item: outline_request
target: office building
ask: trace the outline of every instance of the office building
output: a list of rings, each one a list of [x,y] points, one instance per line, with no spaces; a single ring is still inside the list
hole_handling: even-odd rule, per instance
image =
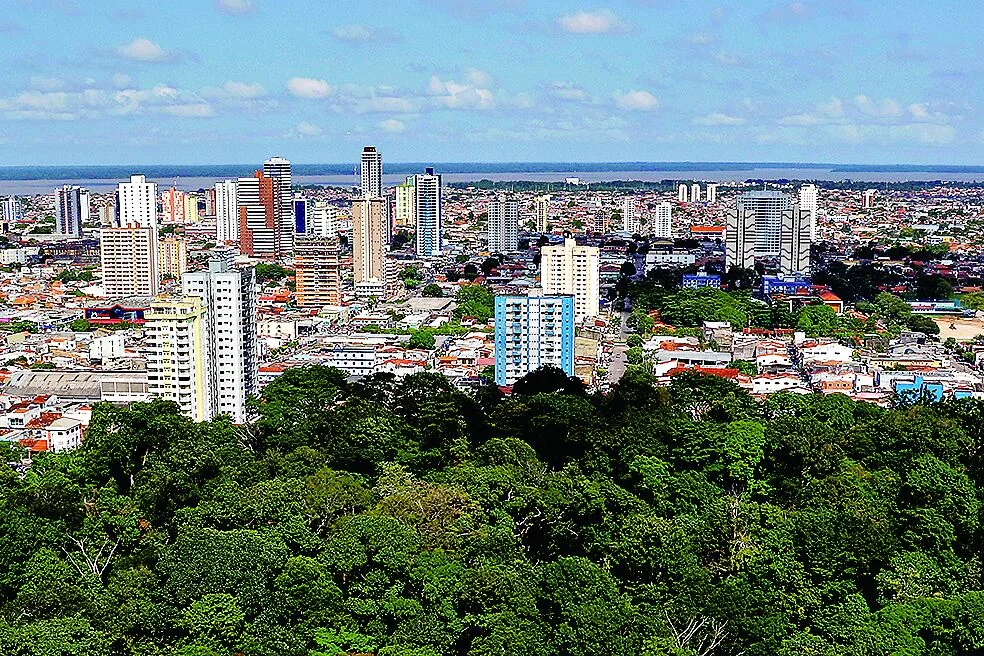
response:
[[[67,185],[55,190],[55,234],[68,235],[74,237],[81,237],[83,224],[88,221],[90,200],[88,191],[78,186],[71,186]]]
[[[319,308],[327,306],[336,306],[341,304],[341,267],[338,241],[333,237],[309,235],[295,240],[295,265],[296,301],[299,307],[312,308]]]
[[[352,235],[354,280],[356,284],[372,280],[381,281],[385,280],[385,258],[388,247],[386,239],[386,206],[383,198],[364,198],[353,202],[353,226]]]
[[[519,216],[519,203],[515,199],[501,195],[488,204],[488,248],[491,253],[502,253],[516,250],[518,246]]]
[[[717,199],[717,184],[708,184],[706,191],[706,198],[709,203],[715,203]]]
[[[742,194],[737,201],[741,213],[754,222],[755,238],[754,250],[757,257],[779,256],[780,247],[780,239],[783,213],[792,208],[792,198],[788,193],[774,191],[752,191]]]
[[[283,257],[287,254],[282,249],[283,241],[281,237],[283,213],[280,208],[283,197],[280,191],[281,180],[269,177],[262,171],[256,171],[252,177],[238,179],[236,186],[236,193],[239,218],[239,237],[241,252],[252,257],[263,258]],[[293,232],[292,224],[287,227]]]
[[[294,208],[294,235],[300,235],[307,234],[311,213],[312,201],[295,194],[293,202]]]
[[[238,242],[240,238],[240,221],[237,194],[237,182],[233,180],[225,180],[215,184],[214,192],[216,225],[216,239],[218,243]]]
[[[818,205],[818,188],[812,184],[805,184],[800,187],[799,196],[799,202],[800,210],[809,213],[810,231],[811,242],[816,240],[816,228]]]
[[[338,211],[336,207],[325,201],[316,201],[311,211],[311,218],[307,227],[306,234],[310,236],[328,237],[333,238],[337,237],[338,225]]]
[[[187,243],[185,239],[174,237],[167,237],[158,241],[158,271],[162,278],[178,280],[188,269],[188,258]]]
[[[596,316],[599,311],[599,251],[597,247],[579,246],[574,239],[567,237],[562,245],[544,246],[541,250],[541,286],[545,294],[552,295],[573,294],[575,305],[575,321],[579,324],[587,318]]]
[[[206,421],[214,416],[213,393],[211,386],[211,368],[214,362],[208,350],[208,311],[203,299],[196,296],[187,296],[179,300],[160,300],[153,302],[145,315],[144,329],[147,339],[147,366],[148,390],[151,396],[175,402],[183,415],[195,421]]]
[[[120,226],[138,226],[146,228],[156,228],[158,224],[157,201],[158,195],[157,184],[147,182],[145,175],[131,175],[129,182],[119,183],[117,190],[117,203]]]
[[[685,184],[680,184],[678,187],[678,202],[688,202],[688,186]]]
[[[791,208],[783,212],[780,251],[780,273],[784,276],[798,276],[807,277],[811,276],[812,213],[797,204],[793,204]]]
[[[622,223],[622,231],[626,232],[632,235],[638,234],[642,231],[640,211],[636,197],[629,196],[624,198],[621,205]]]
[[[276,251],[278,257],[288,257],[292,251],[294,232],[295,228],[294,215],[291,162],[282,157],[276,156],[265,161],[263,168],[264,175],[278,181],[279,204],[275,207],[277,244]]]
[[[362,150],[360,171],[361,173],[361,193],[364,198],[374,198],[382,196],[382,154],[373,146],[367,146]]]
[[[528,296],[496,296],[495,301],[495,376],[497,385],[510,386],[530,372],[545,366],[558,367],[570,376],[574,374],[575,301],[571,295],[540,295],[532,293]]]
[[[654,238],[659,239],[672,239],[672,203],[668,202],[663,202],[658,205],[652,217],[651,226],[651,233]]]
[[[867,189],[869,190],[864,191],[862,199],[862,209],[870,209],[874,207],[874,201],[876,190],[872,189]]]
[[[234,268],[234,253],[230,248],[217,252],[210,258],[207,270],[184,274],[182,281],[182,290],[185,297],[204,299],[207,310],[206,351],[210,360],[207,370],[210,378],[207,387],[211,393],[212,414],[227,414],[237,425],[247,422],[246,399],[258,392],[257,378],[259,358],[257,328],[257,288],[254,268]]]
[[[414,209],[415,199],[414,176],[406,177],[404,182],[396,187],[395,192],[395,211],[394,222],[397,227],[411,227],[415,226],[415,214]]]
[[[108,228],[100,230],[100,253],[102,269],[102,282],[106,295],[110,297],[146,296],[157,296],[159,290],[158,251],[156,228],[130,225],[118,228]]]
[[[416,254],[421,257],[434,257],[441,254],[442,246],[442,202],[441,175],[436,175],[433,168],[426,168],[425,173],[416,175],[414,181],[414,208],[416,224]]]
[[[550,227],[550,206],[551,196],[548,194],[539,196],[535,198],[535,212],[536,232],[541,233],[546,233]]]
[[[699,183],[695,183],[691,185],[690,202],[693,203],[700,202],[701,198],[701,189]]]

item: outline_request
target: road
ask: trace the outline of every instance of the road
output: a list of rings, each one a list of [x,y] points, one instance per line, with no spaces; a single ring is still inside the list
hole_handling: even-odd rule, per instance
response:
[[[626,324],[630,313],[623,311],[620,316],[620,324],[618,341],[613,349],[612,361],[608,371],[608,378],[610,385],[616,384],[621,378],[624,375],[627,363],[625,354],[627,349],[625,343],[628,333],[626,328]]]

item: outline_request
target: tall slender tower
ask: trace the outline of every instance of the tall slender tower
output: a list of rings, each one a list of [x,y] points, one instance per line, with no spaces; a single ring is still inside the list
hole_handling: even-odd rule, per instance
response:
[[[811,241],[816,241],[816,222],[818,207],[818,190],[815,184],[807,184],[800,187],[799,200],[800,209],[805,212],[809,212],[810,232]]]
[[[386,237],[386,223],[388,219],[386,215],[386,204],[383,198],[365,198],[353,203],[353,258],[354,282],[383,281],[385,277],[384,269],[387,242]]]
[[[488,242],[489,250],[494,253],[514,251],[518,248],[519,205],[517,201],[504,195],[500,196],[488,204]]]
[[[780,272],[786,276],[811,276],[811,213],[795,203],[783,213],[780,252]]]
[[[536,197],[535,204],[536,230],[540,233],[546,233],[550,222],[550,202],[551,198],[549,194]]]
[[[236,182],[235,180],[227,180],[216,183],[214,195],[215,201],[216,229],[216,238],[219,243],[234,242],[239,241],[240,234],[239,227],[239,217]]]
[[[418,174],[414,177],[416,232],[416,251],[418,256],[425,257],[431,257],[439,255],[442,249],[441,221],[442,217],[441,176],[436,175],[433,168],[426,168],[424,174]]]
[[[556,246],[544,246],[541,250],[541,284],[544,294],[551,295],[573,294],[575,299],[575,321],[580,324],[584,319],[598,315],[599,309],[599,272],[600,252],[598,247],[578,246],[573,238],[565,238],[564,243]]]
[[[292,252],[295,226],[292,181],[292,170],[290,161],[280,156],[276,156],[264,161],[263,174],[278,181],[279,185],[279,205],[276,211],[276,221],[278,230],[277,239],[277,257],[288,257]]]
[[[144,326],[146,337],[148,390],[151,396],[175,402],[185,416],[195,421],[205,421],[213,418],[215,397],[211,373],[213,359],[209,351],[208,326],[208,309],[203,298],[196,296],[186,296],[179,300],[156,300],[145,314],[146,322]]]
[[[131,225],[118,228],[108,228],[100,231],[100,253],[103,279],[102,283],[107,295],[112,297],[135,296],[156,296],[159,289],[158,250],[156,229]]]
[[[77,237],[81,237],[83,222],[88,220],[89,208],[89,192],[77,186],[67,185],[55,190],[55,233]]]
[[[653,236],[658,239],[672,239],[672,205],[669,201],[658,204],[652,223],[651,230]]]
[[[283,216],[279,206],[282,199],[280,191],[280,180],[266,176],[263,171],[256,171],[252,177],[238,179],[236,186],[237,192],[237,205],[239,216],[239,239],[242,252],[253,257],[266,257],[270,258],[282,256],[280,234],[283,227],[279,220]],[[292,235],[293,226],[288,226]]]
[[[337,239],[330,237],[309,235],[296,239],[295,260],[296,300],[299,307],[313,307],[336,306],[341,304],[341,272],[339,246]]]
[[[365,146],[361,155],[361,192],[363,197],[373,198],[382,196],[382,154],[373,146]]]
[[[118,209],[121,226],[136,225],[148,228],[156,228],[158,224],[157,203],[158,192],[156,183],[147,183],[145,175],[131,175],[129,182],[118,183]]]
[[[626,196],[622,201],[622,206],[621,210],[622,216],[622,230],[630,234],[636,234],[641,232],[641,225],[638,205],[636,197],[631,196]]]

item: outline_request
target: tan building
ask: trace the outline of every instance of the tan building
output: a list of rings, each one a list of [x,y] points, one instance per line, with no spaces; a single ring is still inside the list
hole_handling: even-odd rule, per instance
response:
[[[321,307],[341,304],[341,278],[339,248],[337,239],[325,237],[299,237],[295,241],[295,275],[297,304],[301,307]]]
[[[206,307],[201,297],[187,296],[180,300],[154,302],[145,316],[148,352],[147,364],[148,390],[151,396],[176,402],[184,415],[195,421],[206,421],[214,416],[214,395],[209,374],[211,361],[206,337],[208,324]]]
[[[100,251],[104,290],[108,297],[147,296],[153,297],[158,294],[160,277],[158,267],[158,247],[155,228],[131,226],[127,227],[102,229],[100,240]]]
[[[544,294],[551,295],[572,294],[575,299],[575,323],[581,323],[587,318],[597,316],[599,312],[599,251],[598,247],[578,246],[574,239],[566,238],[563,244],[552,246],[544,246],[541,250],[541,284]]]
[[[158,241],[158,267],[160,275],[164,278],[179,279],[188,269],[187,241],[172,236]]]
[[[385,280],[385,258],[387,250],[387,222],[386,201],[382,198],[365,198],[353,203],[353,266],[355,283]]]

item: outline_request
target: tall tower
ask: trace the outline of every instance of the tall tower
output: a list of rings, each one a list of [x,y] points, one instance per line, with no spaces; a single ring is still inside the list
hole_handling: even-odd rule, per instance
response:
[[[102,283],[107,295],[115,297],[132,296],[157,296],[159,288],[158,251],[156,228],[131,225],[118,228],[108,228],[100,231],[100,253],[103,279]]]
[[[385,258],[387,246],[386,233],[386,224],[388,220],[384,198],[363,198],[353,203],[353,258],[354,282],[383,281],[385,277]]]
[[[414,175],[406,178],[405,182],[396,187],[395,202],[395,225],[399,227],[411,227],[415,225],[415,198]]]
[[[805,210],[797,204],[793,204],[790,208],[783,212],[780,254],[780,272],[786,276],[811,276],[811,263],[810,259],[812,242],[811,233],[811,212]]]
[[[238,242],[240,237],[239,223],[240,225],[238,206],[236,180],[226,180],[216,183],[214,195],[215,201],[216,231],[216,238],[219,243]]]
[[[663,202],[657,206],[654,218],[652,222],[652,235],[658,239],[672,239],[672,204],[669,202]]]
[[[250,256],[271,258],[282,256],[280,234],[283,228],[281,221],[283,214],[280,210],[280,204],[283,199],[280,189],[280,180],[266,176],[263,171],[256,171],[252,177],[237,179],[237,205],[239,217],[239,236],[241,252]],[[292,225],[287,228],[293,232]]]
[[[623,198],[621,211],[622,215],[622,230],[632,235],[637,234],[641,232],[641,226],[639,209],[637,199],[633,196],[627,196]]]
[[[715,203],[717,194],[717,184],[708,184],[706,192],[706,198],[709,203]]]
[[[361,156],[361,192],[363,197],[373,198],[382,196],[382,154],[373,146],[367,146],[363,148]]]
[[[337,218],[338,212],[337,208],[326,201],[316,201],[312,209],[310,223],[308,227],[307,234],[313,236],[336,238],[337,234],[338,226]]]
[[[780,191],[753,191],[742,194],[738,201],[742,211],[750,214],[755,224],[755,255],[759,257],[768,256],[778,256],[780,249],[780,237],[783,213],[792,207],[792,200],[791,196]]]
[[[688,186],[685,184],[680,184],[678,187],[678,202],[687,202],[688,198]]]
[[[252,268],[234,268],[233,263],[234,252],[230,249],[224,249],[216,252],[209,261],[207,270],[185,273],[182,279],[183,295],[203,299],[207,310],[207,330],[204,337],[209,361],[207,369],[214,414],[228,414],[237,425],[247,421],[246,399],[258,391],[257,377],[258,373],[257,296],[255,273]]]
[[[67,185],[55,190],[55,233],[77,237],[81,237],[83,223],[88,220],[89,210],[89,192],[80,187]]]
[[[515,251],[518,245],[519,206],[517,201],[504,195],[501,195],[488,204],[488,245],[490,252],[497,253]]]
[[[276,210],[277,236],[277,257],[287,257],[292,253],[294,231],[295,227],[294,215],[291,162],[282,157],[276,156],[264,161],[263,174],[278,181],[279,204]]]
[[[725,271],[735,266],[742,268],[750,269],[754,267],[755,261],[756,225],[755,218],[750,209],[745,208],[740,198],[735,208],[729,211],[726,217],[726,233],[725,237],[726,253]]]
[[[157,201],[158,194],[156,183],[147,183],[145,175],[131,175],[129,182],[118,183],[118,209],[121,226],[136,225],[143,227],[156,228],[158,224]]]
[[[596,316],[599,311],[599,247],[579,246],[573,238],[565,238],[564,244],[553,246],[544,246],[541,250],[541,285],[546,295],[571,294],[575,299],[575,322],[580,323],[587,318]]]
[[[877,190],[872,189],[868,189],[863,193],[862,204],[863,209],[869,209],[873,208],[874,204],[874,198]]]
[[[571,295],[541,295],[532,293],[528,296],[496,296],[495,301],[495,369],[496,383],[502,386],[511,385],[530,372],[544,366],[556,366],[570,375],[574,374],[575,301]]]
[[[147,338],[147,360],[148,390],[151,396],[175,402],[185,416],[195,421],[206,421],[214,416],[214,392],[211,373],[213,360],[209,352],[208,327],[208,311],[203,298],[195,296],[187,296],[179,300],[160,300],[153,302],[145,315],[146,321],[144,327]]]
[[[441,175],[436,175],[433,168],[427,167],[424,174],[417,174],[414,179],[414,201],[416,225],[416,252],[419,257],[433,257],[441,254],[442,246],[441,219],[442,221]]]
[[[698,182],[691,185],[690,203],[695,203],[701,201],[701,188]]]
[[[341,304],[341,267],[338,241],[333,237],[311,236],[296,239],[295,250],[295,266],[296,300],[299,307],[315,307],[336,306]]]
[[[816,186],[812,184],[807,184],[800,187],[799,200],[800,210],[809,213],[810,231],[811,242],[816,240],[816,223],[818,207],[818,190]]]
[[[536,229],[537,233],[546,233],[550,222],[550,204],[551,196],[548,194],[535,197],[535,207]]]

